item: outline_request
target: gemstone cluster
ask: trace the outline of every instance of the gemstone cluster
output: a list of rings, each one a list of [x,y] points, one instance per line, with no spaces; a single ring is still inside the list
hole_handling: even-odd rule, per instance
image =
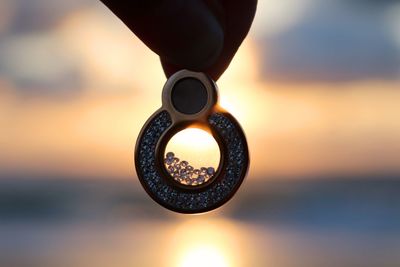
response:
[[[168,152],[165,156],[164,161],[166,170],[174,180],[182,184],[187,185],[195,186],[200,185],[206,182],[212,178],[215,173],[215,169],[212,167],[202,167],[198,169],[193,167],[187,161],[178,159],[173,152]]]

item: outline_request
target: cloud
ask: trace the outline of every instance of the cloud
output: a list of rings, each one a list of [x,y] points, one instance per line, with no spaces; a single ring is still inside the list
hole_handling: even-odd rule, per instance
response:
[[[61,41],[48,32],[42,34],[22,35],[9,37],[0,43],[0,75],[11,81],[20,92],[24,93],[41,93],[45,92],[53,94],[62,91],[67,91],[79,89],[81,81],[80,68],[72,54],[67,52]]]
[[[4,0],[0,6],[1,27],[0,28],[0,77],[13,84],[13,88],[19,93],[40,94],[56,94],[75,91],[81,87],[82,79],[81,68],[77,63],[76,55],[70,52],[62,41],[56,35],[55,29],[62,20],[68,15],[77,10],[89,5],[89,0],[78,1],[74,0],[70,1],[38,0]]]
[[[49,14],[48,10],[53,5],[46,0],[32,0],[26,7],[16,5],[24,0],[18,0],[12,5],[2,5],[13,11],[4,27],[0,28],[0,83],[3,79],[17,94],[53,96],[69,94],[74,94],[78,91],[87,91],[92,90],[108,92],[128,92],[132,90],[142,90],[149,87],[159,88],[160,81],[164,81],[158,57],[139,40],[132,33],[118,18],[99,1],[89,8],[85,8],[86,1],[72,0],[72,4],[66,4],[59,0],[50,0],[60,3],[60,7],[56,8],[53,14]],[[17,17],[30,12],[21,10],[29,9],[32,13],[19,21]],[[0,9],[0,15],[7,12]],[[44,18],[31,19],[36,16]],[[40,7],[44,9],[41,14]]]
[[[369,8],[361,9],[356,6],[342,3],[339,1],[328,4],[319,4],[296,24],[282,32],[262,38],[261,45],[263,52],[263,74],[266,78],[273,79],[295,81],[341,81],[371,79],[395,79],[400,78],[400,49],[396,44],[394,37],[390,34],[383,15],[382,9]]]
[[[86,0],[72,0],[68,1],[46,0],[2,0],[5,7],[2,11],[0,8],[0,16],[7,16],[11,11],[13,15],[9,19],[9,32],[20,34],[35,31],[43,31],[55,26],[62,18],[75,11],[96,4],[96,1]]]

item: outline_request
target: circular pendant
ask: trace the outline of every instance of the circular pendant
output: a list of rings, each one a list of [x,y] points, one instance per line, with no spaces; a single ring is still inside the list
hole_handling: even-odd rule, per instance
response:
[[[181,70],[170,77],[164,86],[162,94],[162,107],[149,118],[143,127],[136,142],[135,155],[135,164],[138,177],[143,187],[152,198],[161,205],[171,210],[182,213],[196,213],[205,212],[216,208],[224,204],[233,196],[240,186],[247,172],[249,161],[248,146],[243,130],[233,116],[218,105],[217,87],[213,80],[203,73],[193,72],[186,70]],[[219,166],[211,167],[202,167],[196,168],[184,159],[178,159],[173,151],[166,151],[167,143],[179,132],[190,127],[199,128],[210,133],[218,145],[220,153]]]

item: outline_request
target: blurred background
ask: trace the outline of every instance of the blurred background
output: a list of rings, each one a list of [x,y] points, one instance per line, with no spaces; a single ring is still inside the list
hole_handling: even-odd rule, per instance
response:
[[[165,81],[158,57],[149,50],[104,6],[97,0],[0,0],[0,266],[59,266],[232,266],[317,267],[400,266],[400,2],[396,0],[260,0],[253,28],[229,68],[219,81],[221,104],[242,122],[250,146],[251,164],[247,179],[233,199],[217,211],[195,216],[181,215],[164,210],[149,198],[137,180],[133,164],[133,148],[140,129],[146,120],[161,104],[161,89]]]

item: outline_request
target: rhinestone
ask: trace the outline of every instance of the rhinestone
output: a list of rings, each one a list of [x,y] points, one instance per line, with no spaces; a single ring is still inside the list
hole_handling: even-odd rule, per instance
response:
[[[194,168],[190,165],[189,164],[186,168],[187,171],[189,172],[193,172]]]
[[[203,175],[199,175],[197,179],[197,182],[200,184],[205,182],[205,177]]]
[[[187,167],[188,163],[187,161],[183,161],[182,160],[181,165],[183,168]]]
[[[170,165],[172,164],[173,160],[174,159],[168,158],[167,157],[164,161],[165,164]]]
[[[211,176],[215,173],[215,171],[213,167],[208,167],[207,170],[207,174]]]
[[[180,171],[181,167],[180,163],[175,163],[174,166],[178,171],[179,169]]]
[[[166,155],[167,158],[172,160],[174,157],[175,156],[173,152],[168,152]]]
[[[174,171],[174,167],[170,166],[167,168],[169,173],[172,174]]]

